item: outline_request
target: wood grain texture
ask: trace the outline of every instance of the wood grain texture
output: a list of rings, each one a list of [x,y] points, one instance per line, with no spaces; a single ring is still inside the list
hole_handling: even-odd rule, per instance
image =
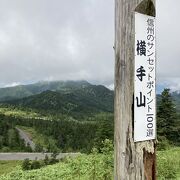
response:
[[[140,11],[151,13],[148,7],[149,7],[150,0],[115,0],[115,61],[115,99],[114,103],[115,115],[115,134],[114,138],[115,146],[115,155],[114,180],[142,180],[144,179],[151,180],[155,179],[155,145],[154,141],[149,141],[134,143],[133,138],[133,112],[134,70],[134,52],[135,30],[135,25],[134,12],[137,7],[142,3],[143,11],[141,8],[137,10]],[[155,3],[155,0],[152,2]]]

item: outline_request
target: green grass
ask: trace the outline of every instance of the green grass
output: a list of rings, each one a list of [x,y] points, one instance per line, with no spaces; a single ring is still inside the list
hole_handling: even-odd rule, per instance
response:
[[[29,179],[40,180],[91,180],[89,179],[105,180],[103,179],[113,180],[113,161],[112,154],[108,152],[110,151],[105,149],[104,154],[98,154],[95,152],[89,155],[81,155],[73,159],[69,158],[65,159],[64,161],[54,165],[50,165],[37,170],[23,171],[20,166],[15,167],[14,172],[11,168],[9,171],[12,171],[8,174],[0,176],[0,180],[31,180]],[[176,148],[172,148],[169,150],[164,151],[160,151],[157,153],[158,173],[158,180],[180,180],[180,147]]]
[[[0,107],[0,114],[4,114],[6,116],[20,117],[23,118],[39,118],[44,119],[47,118],[38,113],[34,112],[30,109],[25,110],[21,110],[17,108],[7,107]]]
[[[157,157],[158,175],[158,179],[163,180],[169,179],[167,180],[174,179],[180,179],[180,147],[175,147],[177,148],[171,148],[170,150],[160,151],[157,153]]]
[[[0,175],[1,175],[9,173],[14,170],[17,166],[21,165],[22,162],[20,161],[0,161]]]
[[[107,160],[105,155],[82,155],[77,158],[73,159],[67,159],[63,162],[54,165],[50,165],[46,167],[36,170],[26,171],[22,171],[20,167],[17,167],[16,170],[4,176],[0,177],[1,180],[26,180],[30,179],[39,180],[89,180],[91,179],[104,180],[105,178],[109,180],[113,180],[113,170],[110,164],[107,163]]]

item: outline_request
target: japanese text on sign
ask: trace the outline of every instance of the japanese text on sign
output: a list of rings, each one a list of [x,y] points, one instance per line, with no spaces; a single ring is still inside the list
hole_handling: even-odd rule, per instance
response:
[[[156,58],[155,53],[155,18],[151,16],[144,15],[139,13],[135,13],[135,59],[134,82],[134,140],[135,142],[148,140],[155,139],[156,135],[156,103],[155,82],[155,62]]]

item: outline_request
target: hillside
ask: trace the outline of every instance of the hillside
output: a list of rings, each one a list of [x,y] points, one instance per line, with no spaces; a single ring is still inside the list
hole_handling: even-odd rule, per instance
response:
[[[59,113],[72,116],[78,117],[84,115],[84,116],[89,115],[100,112],[113,112],[113,102],[114,92],[101,85],[93,85],[85,81],[54,81],[50,82],[46,81],[42,81],[34,84],[26,85],[22,85],[13,87],[5,88],[0,88],[0,101],[2,107],[2,103],[7,105],[13,105],[19,108],[29,108],[39,112],[54,114],[59,114]],[[173,99],[178,113],[180,113],[180,92],[174,92],[171,94]],[[160,96],[161,95],[157,95],[157,105],[159,104]]]
[[[101,85],[93,85],[84,81],[73,82],[72,80],[67,82],[55,82],[43,83],[38,89],[37,84],[30,85],[31,89],[31,93],[38,93],[30,96],[17,99],[5,101],[0,103],[0,117],[3,121],[13,125],[15,127],[20,127],[31,132],[34,141],[37,146],[38,151],[44,147],[50,151],[56,150],[66,152],[90,152],[90,151],[94,145],[98,145],[106,138],[113,139],[113,102],[114,92]],[[37,140],[36,136],[40,136],[41,134],[42,138]],[[28,90],[29,86],[22,86]],[[42,139],[49,139],[50,141],[45,141]],[[14,88],[10,89],[13,91]]]
[[[0,101],[6,101],[10,100],[19,99],[33,95],[35,95],[43,92],[48,90],[53,91],[63,91],[67,92],[72,90],[90,86],[90,85],[92,85],[85,81],[51,81],[53,82],[46,81],[42,81],[37,83],[26,85],[19,85],[14,87],[0,88]]]
[[[48,112],[53,114],[57,114],[59,113],[72,116],[84,116],[91,115],[95,113],[104,112],[113,112],[113,91],[110,90],[103,86],[99,85],[92,85],[86,82],[85,83],[79,82],[75,83],[71,82],[72,83],[68,83],[62,87],[57,88],[57,86],[53,89],[55,90],[56,88],[56,91],[48,90],[44,91],[39,94],[33,95],[19,99],[6,101],[1,103],[1,107],[3,103],[3,105],[9,106],[9,105],[21,108],[28,108],[41,112]],[[52,85],[51,88],[52,89]]]
[[[78,116],[84,114],[85,116],[100,112],[113,112],[113,102],[114,92],[101,85],[93,85],[85,81],[54,81],[50,82],[46,81],[42,81],[34,84],[26,85],[22,85],[13,87],[5,88],[0,88],[0,98],[1,106],[5,104],[12,105],[18,108],[29,108],[39,112],[44,112],[52,114],[59,114],[59,113],[72,116]],[[178,91],[171,94],[178,113],[180,113],[180,94]],[[160,95],[157,95],[157,106],[160,100]]]

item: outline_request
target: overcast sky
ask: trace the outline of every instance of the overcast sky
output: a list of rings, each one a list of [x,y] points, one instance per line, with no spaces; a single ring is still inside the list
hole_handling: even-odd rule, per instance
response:
[[[114,5],[113,0],[22,0],[0,0],[0,87],[31,83],[43,80],[87,80],[93,83],[102,84],[108,86],[112,86],[114,73],[114,53],[113,49],[114,37]],[[167,86],[175,90],[180,88],[180,24],[178,19],[180,19],[180,11],[178,11],[180,4],[179,0],[163,0],[157,0],[157,53],[158,57],[157,78],[159,87]]]

